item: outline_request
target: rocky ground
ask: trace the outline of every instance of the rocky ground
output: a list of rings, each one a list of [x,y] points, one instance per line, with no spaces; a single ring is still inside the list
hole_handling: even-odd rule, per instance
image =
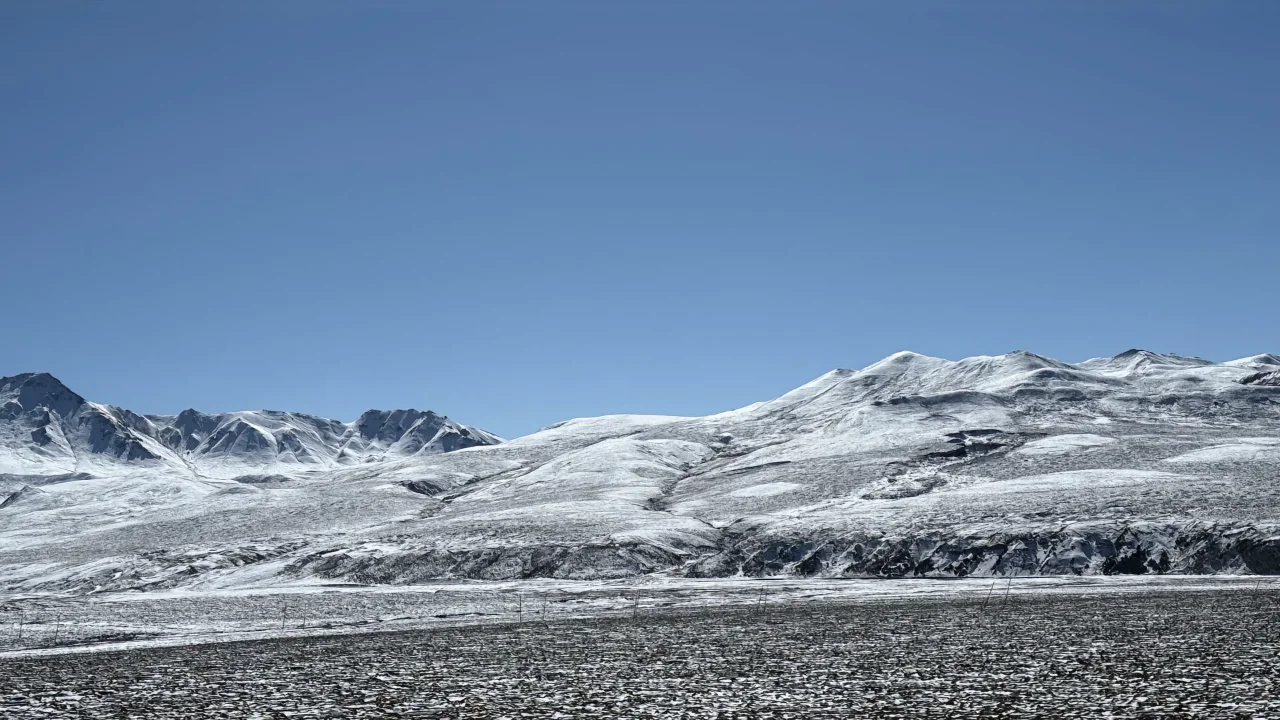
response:
[[[544,622],[532,607],[520,622],[408,632],[287,639],[0,660],[0,717],[226,717],[456,717],[460,718],[615,717],[797,718],[808,717],[1280,717],[1280,609],[1271,590],[1003,595],[998,584],[987,596],[743,605],[730,608],[670,609],[639,608],[601,618]]]

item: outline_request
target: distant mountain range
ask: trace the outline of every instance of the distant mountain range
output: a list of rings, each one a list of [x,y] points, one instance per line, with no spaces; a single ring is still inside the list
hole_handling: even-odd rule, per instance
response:
[[[275,411],[147,416],[85,400],[45,373],[0,378],[0,590],[81,592],[178,587],[209,588],[320,582],[408,583],[437,578],[609,578],[651,573],[688,575],[952,576],[1034,574],[1280,572],[1280,358],[1266,354],[1223,363],[1133,349],[1112,357],[1070,364],[1026,352],[948,360],[901,352],[860,370],[835,370],[778,398],[707,417],[617,415],[570,420],[510,442],[427,411],[370,411],[351,423]]]
[[[155,463],[200,476],[223,476],[255,471],[297,471],[356,464],[498,443],[501,439],[482,430],[462,425],[427,410],[370,410],[351,424],[299,413],[266,410],[213,414],[187,409],[175,416],[139,415],[123,408],[86,401],[48,373],[29,373],[0,379],[0,472],[23,474],[111,472],[110,466],[118,462]]]

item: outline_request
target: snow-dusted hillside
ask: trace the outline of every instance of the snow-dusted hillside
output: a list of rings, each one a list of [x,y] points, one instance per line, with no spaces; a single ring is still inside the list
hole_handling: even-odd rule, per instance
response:
[[[15,589],[75,589],[236,585],[290,581],[411,582],[430,578],[613,577],[660,571],[688,575],[935,575],[1151,572],[1280,572],[1280,384],[1280,359],[1267,354],[1225,363],[1134,350],[1073,365],[1024,352],[952,361],[901,352],[861,370],[835,370],[774,400],[707,417],[617,416],[572,420],[506,443],[425,412],[370,413],[350,425],[285,412],[144,417],[83,401],[45,375],[0,380],[0,430],[6,476],[0,476],[0,585]]]

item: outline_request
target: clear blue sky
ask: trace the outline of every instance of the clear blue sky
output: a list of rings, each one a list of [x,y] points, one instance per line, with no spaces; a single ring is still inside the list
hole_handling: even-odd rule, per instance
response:
[[[85,396],[148,413],[276,407],[351,419],[367,407],[427,407],[512,437],[568,417],[617,412],[707,414],[775,396],[834,367],[859,367],[902,348],[951,358],[1026,349],[1072,361],[1138,347],[1223,359],[1280,348],[1280,2],[1081,2],[797,3],[63,2],[7,0],[0,12],[0,375],[47,369]]]

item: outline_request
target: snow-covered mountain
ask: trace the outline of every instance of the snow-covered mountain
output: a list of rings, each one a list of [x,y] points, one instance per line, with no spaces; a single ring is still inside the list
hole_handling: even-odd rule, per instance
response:
[[[1276,355],[1261,355],[1223,363],[1132,349],[1113,357],[1067,363],[1024,352],[953,361],[901,352],[860,370],[835,370],[780,397],[709,417],[620,415],[570,420],[507,443],[425,413],[369,413],[351,425],[286,413],[181,414],[171,418],[144,417],[85,402],[45,375],[2,380],[0,439],[9,474],[0,478],[0,588],[79,590],[329,581],[405,583],[432,578],[613,577],[658,572],[692,575],[932,575],[1151,572],[1280,572],[1280,364]]]
[[[350,424],[295,412],[261,411],[207,414],[189,408],[175,416],[142,416],[121,408],[87,401],[47,373],[29,373],[0,379],[0,472],[19,475],[52,475],[78,473],[113,475],[146,467],[167,468],[196,477],[225,477],[257,472],[313,470],[498,443],[501,439],[480,429],[461,425],[427,410],[370,410]]]

